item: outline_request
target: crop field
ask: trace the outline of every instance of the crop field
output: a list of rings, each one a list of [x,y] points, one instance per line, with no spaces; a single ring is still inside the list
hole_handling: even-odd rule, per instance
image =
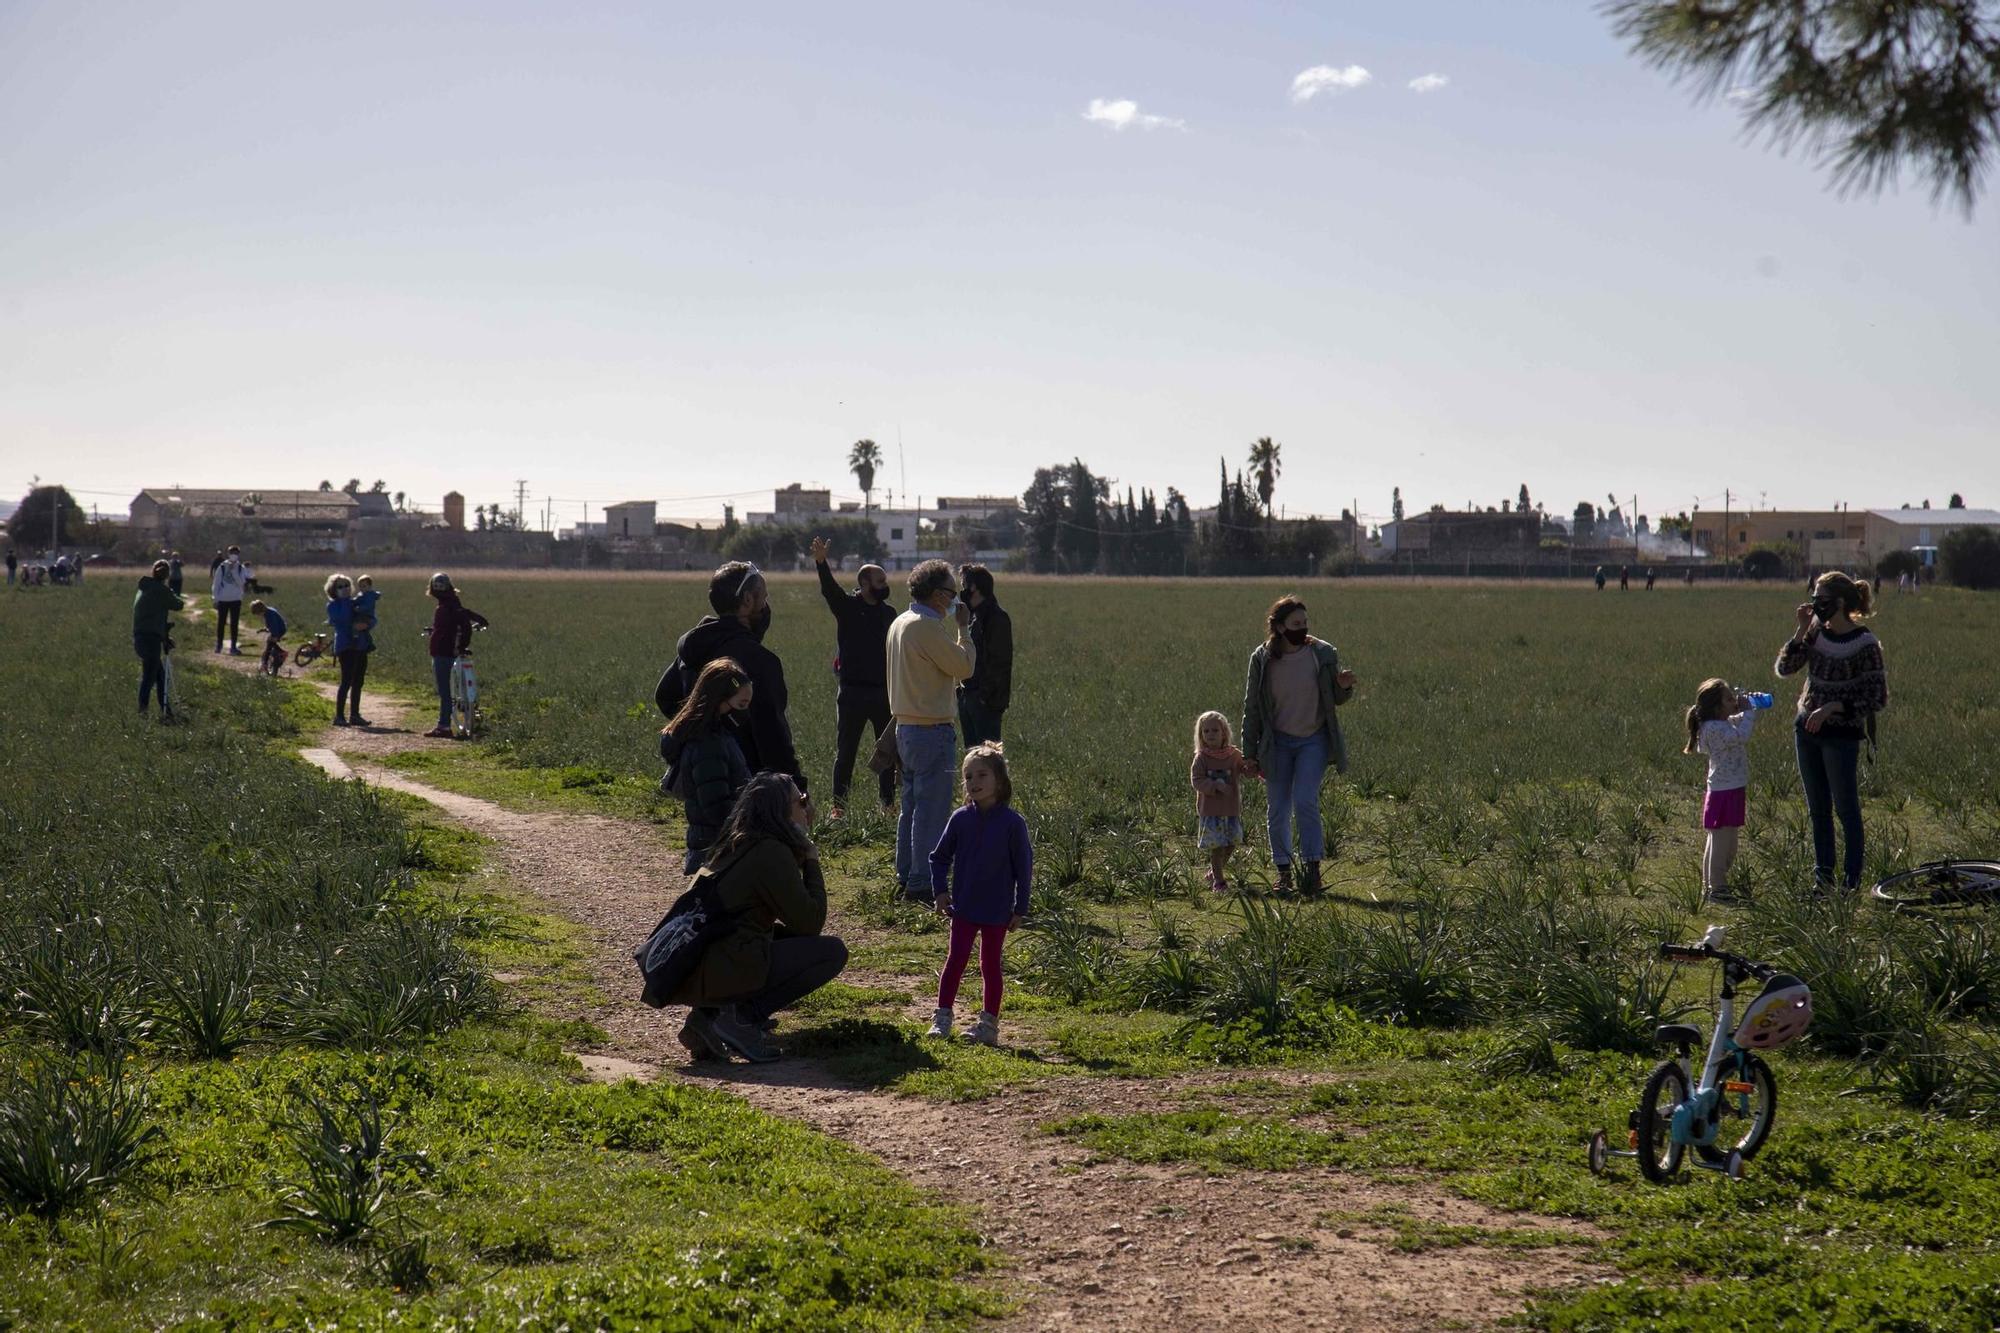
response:
[[[991,1098],[1024,1081],[1117,1073],[1164,1080],[1224,1065],[1241,1078],[1162,1109],[1075,1116],[1039,1127],[1105,1157],[1223,1174],[1324,1168],[1433,1183],[1468,1200],[1591,1224],[1594,1234],[1441,1232],[1387,1209],[1358,1220],[1405,1248],[1498,1244],[1585,1245],[1609,1281],[1531,1302],[1526,1319],[1547,1328],[1990,1328],[2000,1317],[2000,1254],[1986,1230],[2000,1203],[2000,917],[1930,922],[1813,889],[1787,709],[1794,686],[1770,675],[1799,590],[1757,586],[1596,593],[1584,588],[1311,584],[1297,591],[1362,685],[1342,715],[1353,771],[1325,785],[1328,893],[1309,901],[1271,895],[1259,788],[1247,785],[1240,896],[1201,889],[1186,773],[1197,713],[1240,714],[1245,664],[1276,584],[1001,580],[1018,647],[1007,747],[1038,858],[1034,927],[1011,945],[1010,1040],[1021,1053],[929,1052],[908,1024],[866,1012],[806,1023],[796,1047],[849,1078],[914,1097]],[[0,687],[16,700],[61,681],[66,701],[15,709],[5,740],[4,840],[7,1126],[52,1077],[81,1088],[113,1061],[128,1072],[105,1097],[150,1089],[143,1115],[186,1158],[188,1101],[256,1070],[256,1114],[276,1123],[355,1113],[341,1070],[442,1068],[451,1079],[550,1079],[530,1017],[496,1010],[489,981],[497,907],[454,896],[450,862],[479,855],[399,806],[325,783],[274,753],[318,704],[271,682],[197,674],[199,713],[235,721],[140,733],[124,718],[136,673],[117,597],[96,586],[68,605],[0,606]],[[463,573],[465,601],[494,623],[477,645],[488,731],[483,744],[423,748],[386,761],[443,787],[678,826],[679,812],[655,798],[653,685],[676,639],[705,608],[697,580],[529,577]],[[1659,941],[1694,939],[1710,920],[1729,923],[1734,947],[1797,971],[1815,990],[1814,1030],[1777,1056],[1779,1128],[1741,1183],[1697,1175],[1667,1189],[1584,1170],[1586,1132],[1621,1129],[1653,1060],[1652,1026],[1706,1011],[1715,977],[1656,961]],[[2000,680],[1982,665],[2000,636],[2000,600],[1930,590],[1886,600],[1879,619],[1893,698],[1862,780],[1871,877],[1942,855],[2000,857]],[[107,1282],[88,1247],[122,1245],[165,1189],[195,1188],[236,1223],[285,1207],[278,1149],[202,1178],[157,1145],[135,1145],[141,1164],[59,1211],[24,1204],[0,1241],[0,1272],[50,1303]],[[1781,696],[1754,735],[1742,907],[1705,907],[1698,877],[1703,761],[1682,754],[1682,712],[1710,674]],[[829,858],[835,924],[863,935],[856,967],[920,987],[942,953],[934,917],[889,901],[893,828],[858,790],[851,818],[814,830]],[[792,725],[816,793],[831,784],[833,623],[809,580],[778,578],[769,643],[786,661]],[[421,577],[386,576],[371,682],[418,699],[428,690]],[[963,1324],[979,1303],[953,1282],[974,1263],[951,1245],[888,1254],[910,1324]],[[21,978],[64,969],[43,956],[73,947],[132,984],[129,1011],[39,1000]],[[214,993],[221,974],[248,993],[234,1061],[173,996]],[[463,1318],[476,1245],[435,1238],[442,1277],[423,1314]],[[429,1101],[395,1080],[409,1144],[477,1152],[477,1129],[427,1120]],[[145,1275],[158,1323],[202,1309],[195,1278]],[[407,1232],[438,1236],[449,1189],[408,1178]],[[309,633],[320,575],[280,571],[272,600]],[[258,1251],[210,1259],[229,1300],[242,1303]],[[884,1184],[870,1226],[924,1205]],[[419,1000],[378,1013],[376,975]],[[387,1281],[363,1309],[416,1311]],[[322,1248],[300,1250],[322,1283],[342,1267]],[[385,1230],[370,1262],[388,1264],[410,1237]],[[491,1198],[468,1210],[490,1231],[508,1218]],[[79,941],[48,944],[50,923],[81,923]],[[0,1301],[0,1319],[53,1308]],[[673,1083],[629,1097],[688,1097]]]

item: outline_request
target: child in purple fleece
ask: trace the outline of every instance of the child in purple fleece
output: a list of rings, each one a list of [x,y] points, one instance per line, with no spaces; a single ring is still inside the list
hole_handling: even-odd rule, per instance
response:
[[[930,1036],[950,1037],[956,995],[976,937],[979,943],[982,984],[982,1014],[966,1036],[989,1047],[998,1043],[998,1020],[1003,990],[1002,949],[1007,932],[1020,924],[1028,910],[1033,864],[1032,849],[1025,820],[1010,807],[1011,783],[1001,743],[992,741],[969,750],[961,768],[967,803],[951,815],[930,860],[935,905],[951,919],[950,943]]]

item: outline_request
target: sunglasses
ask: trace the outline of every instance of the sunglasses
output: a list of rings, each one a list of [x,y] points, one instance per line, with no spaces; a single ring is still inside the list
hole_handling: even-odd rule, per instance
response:
[[[751,581],[763,577],[760,568],[754,563],[750,563],[735,592],[735,598],[740,601]]]

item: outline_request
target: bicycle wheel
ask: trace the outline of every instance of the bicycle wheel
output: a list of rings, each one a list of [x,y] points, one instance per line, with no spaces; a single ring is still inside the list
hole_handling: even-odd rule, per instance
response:
[[[300,646],[294,655],[295,665],[300,668],[308,667],[320,657],[322,651],[314,644],[309,642]]]
[[[1655,1067],[1644,1088],[1636,1116],[1636,1145],[1639,1165],[1646,1179],[1655,1184],[1669,1183],[1681,1168],[1685,1145],[1673,1141],[1671,1131],[1673,1112],[1689,1097],[1688,1078],[1676,1062],[1668,1060]]]
[[[1718,1130],[1714,1144],[1696,1146],[1705,1162],[1725,1162],[1733,1148],[1745,1161],[1754,1158],[1771,1131],[1777,1107],[1775,1078],[1767,1064],[1756,1054],[1745,1055],[1736,1077],[1728,1081],[1746,1090],[1732,1092],[1726,1085],[1717,1102]]]
[[[454,664],[451,675],[453,731],[458,738],[470,738],[474,732],[476,687],[471,676],[471,668],[462,661]]]
[[[1886,877],[1874,886],[1872,894],[1875,899],[1896,909],[1947,909],[2000,903],[2000,861],[1947,861],[1930,863]]]
[[[171,713],[174,707],[174,672],[170,653],[163,653],[161,657],[161,670],[160,687],[162,712]]]

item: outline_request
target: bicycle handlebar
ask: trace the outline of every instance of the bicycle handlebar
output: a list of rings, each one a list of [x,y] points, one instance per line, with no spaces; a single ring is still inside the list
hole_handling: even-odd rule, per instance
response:
[[[1755,961],[1727,950],[1705,944],[1686,945],[1663,942],[1659,945],[1659,954],[1662,959],[1687,962],[1718,961],[1762,980],[1767,979],[1776,973],[1777,969],[1772,965]]]

